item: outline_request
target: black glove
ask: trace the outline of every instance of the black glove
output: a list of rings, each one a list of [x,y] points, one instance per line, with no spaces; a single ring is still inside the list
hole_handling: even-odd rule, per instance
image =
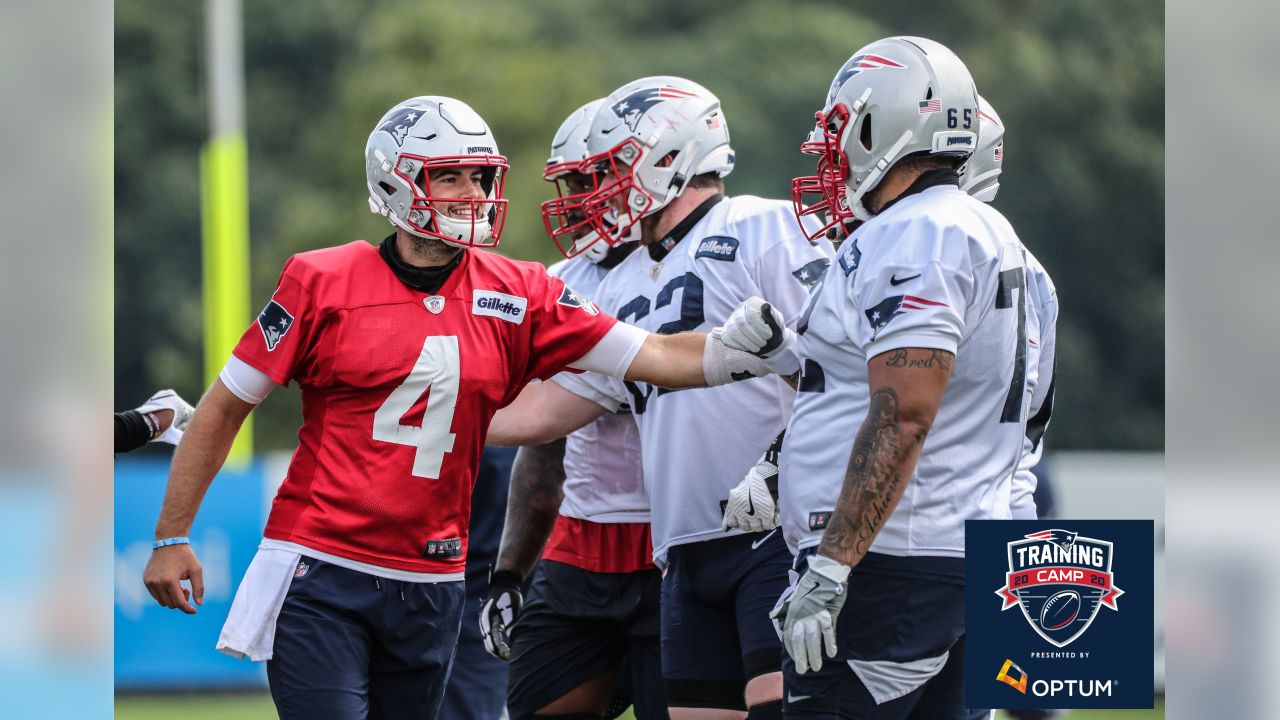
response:
[[[521,589],[522,581],[516,573],[505,570],[498,570],[491,574],[488,592],[479,616],[480,629],[486,651],[493,656],[503,661],[510,660],[509,630],[521,613],[523,602]]]

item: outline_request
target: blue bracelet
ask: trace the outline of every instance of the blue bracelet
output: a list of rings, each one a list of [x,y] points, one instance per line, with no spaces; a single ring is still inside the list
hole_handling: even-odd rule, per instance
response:
[[[168,546],[179,545],[190,545],[190,537],[182,536],[184,537],[174,537],[158,540],[153,542],[153,550]]]

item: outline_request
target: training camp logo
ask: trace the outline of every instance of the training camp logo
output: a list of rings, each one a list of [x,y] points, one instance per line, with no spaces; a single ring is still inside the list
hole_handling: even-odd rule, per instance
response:
[[[664,100],[697,97],[696,93],[668,86],[657,88],[647,88],[633,92],[611,105],[611,109],[628,127],[632,132],[636,131],[640,119],[653,107]]]
[[[1061,649],[1079,638],[1093,622],[1102,606],[1118,611],[1116,600],[1124,591],[1115,586],[1112,572],[1113,546],[1111,542],[1081,536],[1071,531],[1055,529],[1033,533],[1007,544],[1009,570],[1006,576],[1006,584],[994,592],[1003,600],[1002,612],[1018,605],[1032,629],[1045,640]]]

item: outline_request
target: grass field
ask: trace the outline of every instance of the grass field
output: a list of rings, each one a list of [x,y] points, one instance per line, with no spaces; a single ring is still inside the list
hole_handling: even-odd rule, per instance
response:
[[[123,695],[116,698],[115,719],[123,720],[277,720],[269,695],[247,695]],[[1163,702],[1159,701],[1155,710],[1075,711],[1066,716],[1072,720],[1156,720],[1164,718]],[[629,711],[621,720],[632,720]]]

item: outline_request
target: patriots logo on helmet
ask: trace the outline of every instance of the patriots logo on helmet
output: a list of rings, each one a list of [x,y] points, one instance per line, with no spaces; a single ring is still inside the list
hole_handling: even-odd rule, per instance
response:
[[[653,107],[664,100],[681,98],[696,97],[696,93],[686,91],[675,87],[666,86],[658,88],[648,88],[639,90],[632,93],[611,105],[611,109],[633,132],[637,129],[640,119]]]
[[[891,321],[896,317],[910,311],[922,310],[928,307],[948,307],[946,303],[933,301],[912,295],[898,295],[888,297],[876,305],[864,311],[867,318],[873,330],[872,339],[873,341],[880,331]]]
[[[827,106],[831,105],[837,92],[849,79],[865,70],[884,69],[907,69],[905,65],[879,55],[868,53],[852,56],[838,72],[833,81],[829,91]]]
[[[378,130],[389,134],[394,138],[398,146],[402,146],[410,131],[421,119],[425,113],[424,109],[410,107],[399,110],[379,126]]]

